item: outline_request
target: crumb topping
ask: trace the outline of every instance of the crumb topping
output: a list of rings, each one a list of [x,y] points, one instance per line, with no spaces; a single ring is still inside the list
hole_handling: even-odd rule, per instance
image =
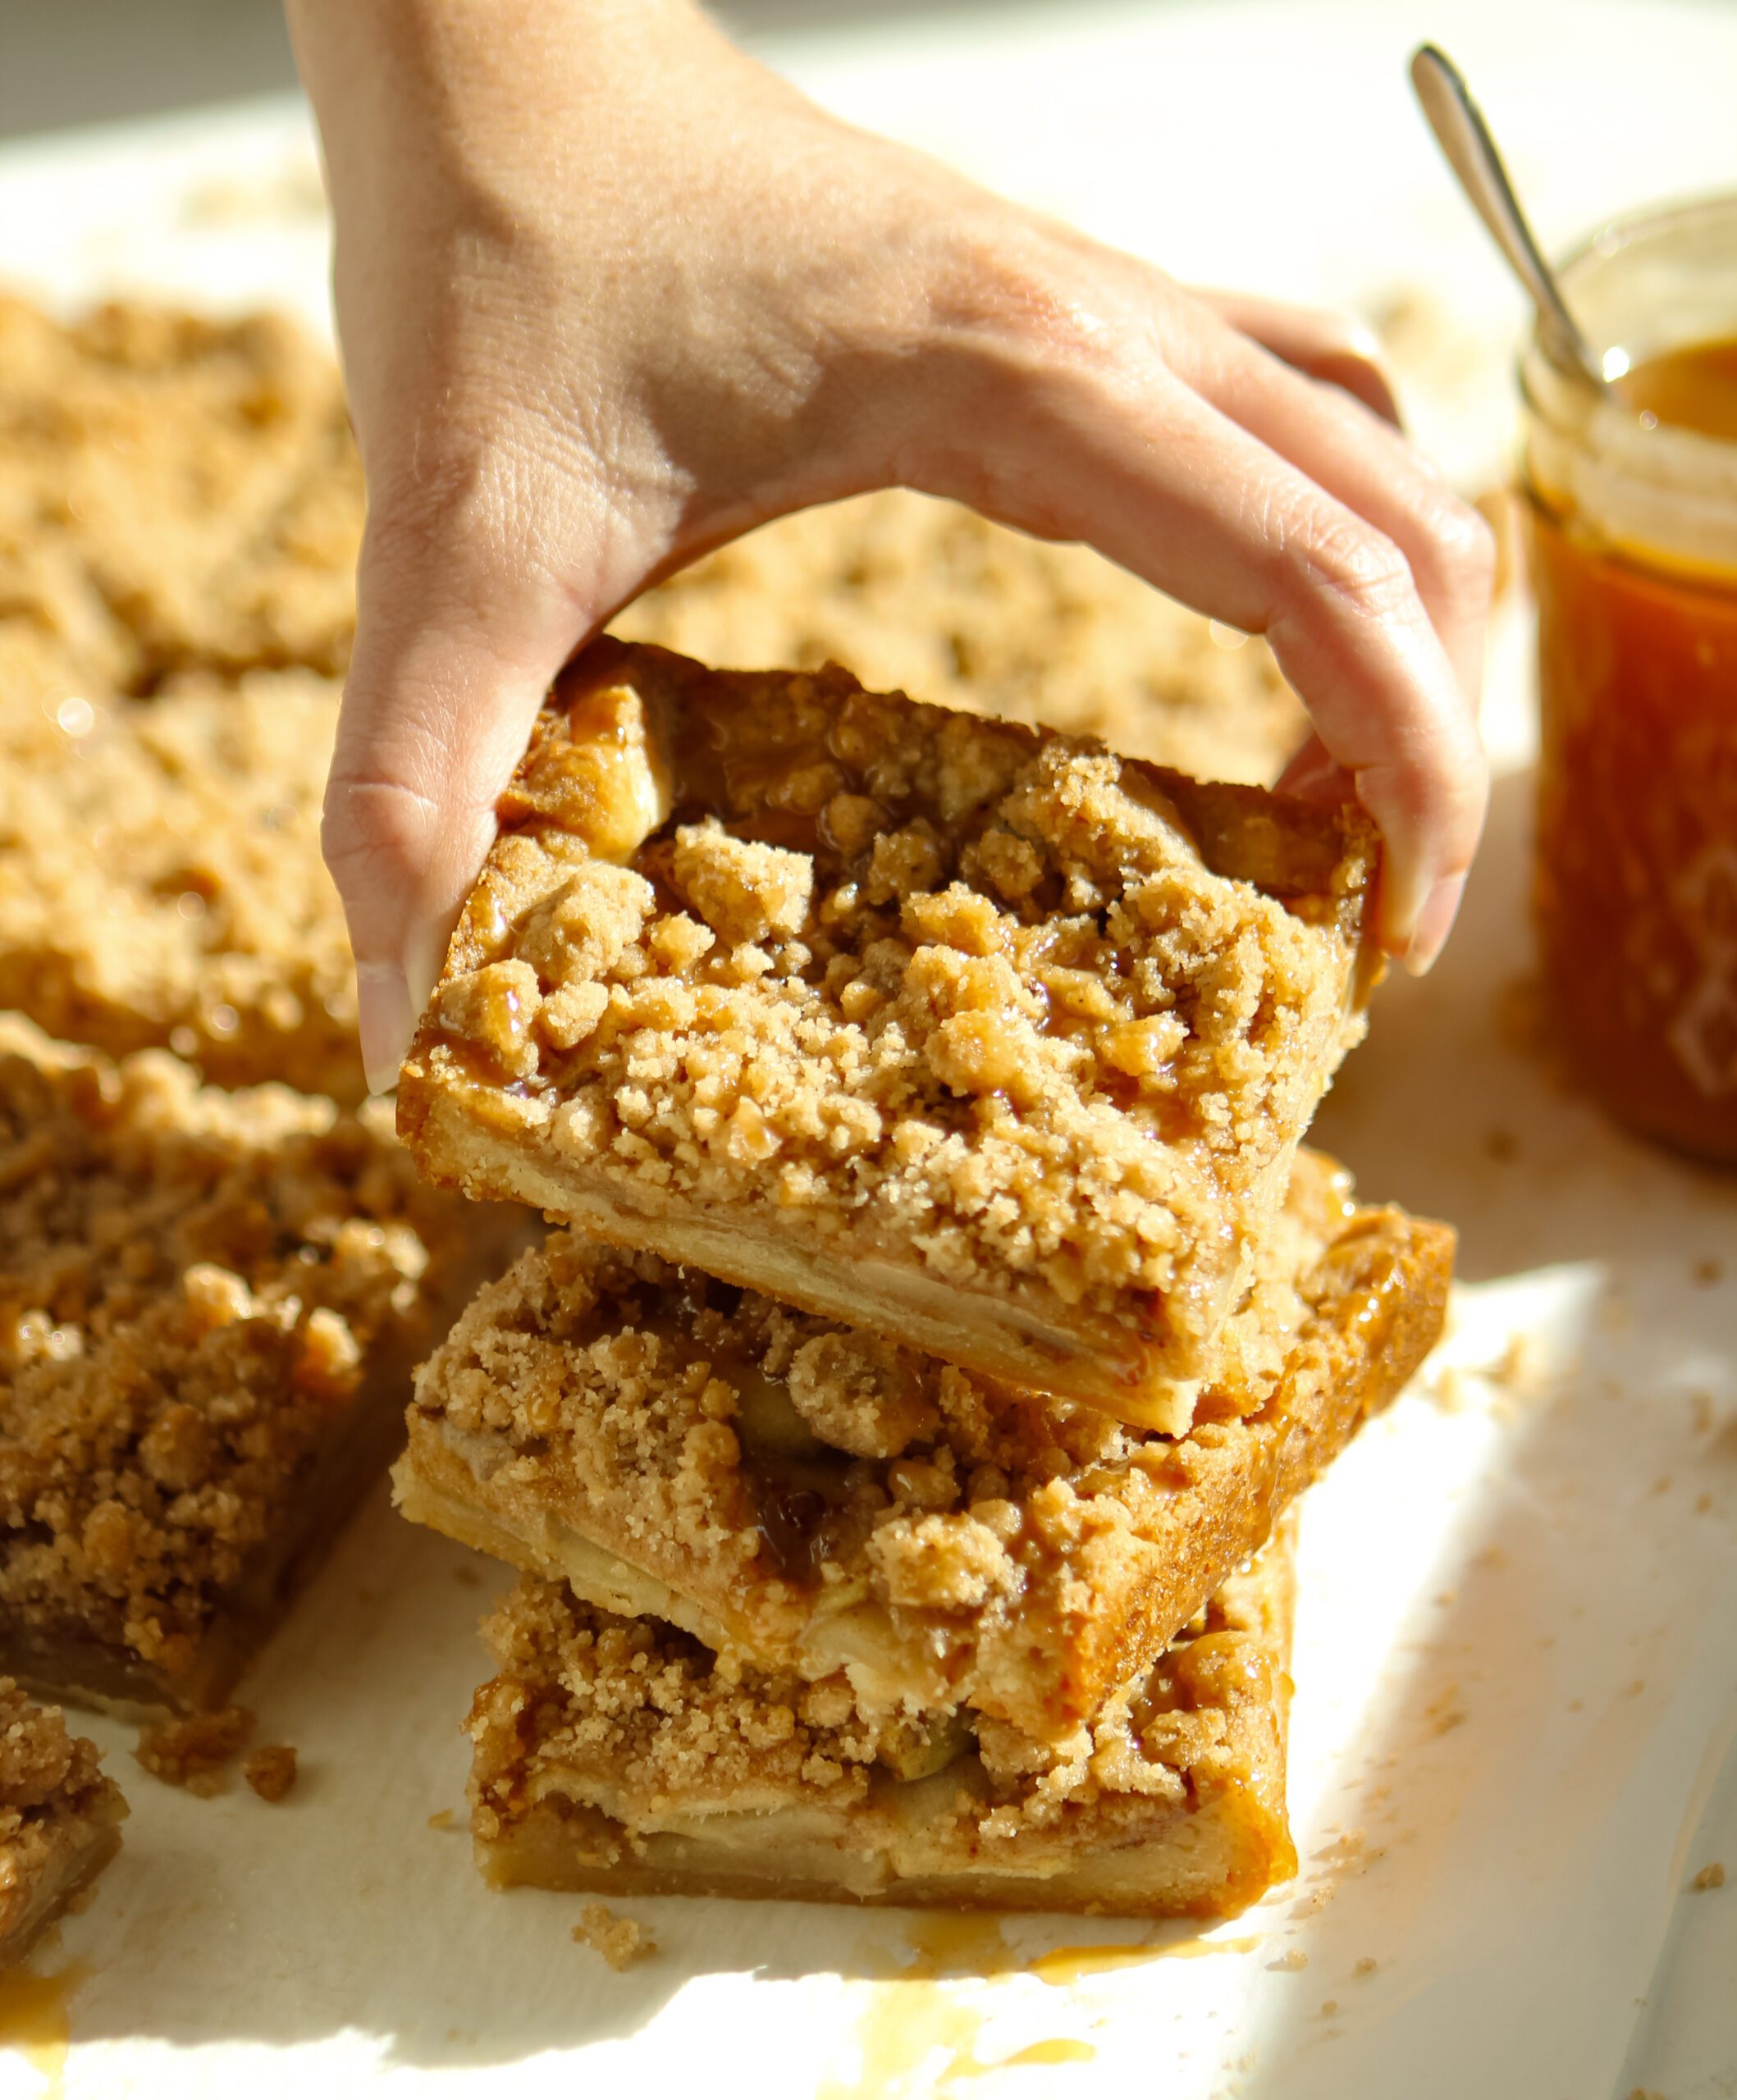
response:
[[[243,1777],[251,1790],[263,1801],[275,1804],[284,1799],[296,1783],[298,1774],[298,1753],[293,1746],[286,1745],[267,1745],[253,1751],[243,1760]]]
[[[451,1271],[461,1225],[450,1202],[418,1187],[410,1162],[370,1110],[363,1119],[277,1087],[231,1094],[199,1089],[191,1073],[167,1052],[146,1052],[120,1065],[48,1043],[25,1022],[0,1025],[0,1609],[16,1638],[49,1641],[69,1633],[129,1651],[171,1681],[190,1666],[218,1604],[281,1520],[296,1488],[346,1421],[377,1350],[405,1354],[426,1340],[428,1297]]]
[[[354,625],[354,577],[363,513],[362,480],[336,363],[286,321],[268,314],[219,322],[140,304],[110,304],[64,323],[14,298],[0,300],[0,625],[62,650],[81,681],[71,690],[149,694],[177,671],[297,664],[336,674],[346,664]]]
[[[353,1102],[364,1092],[356,1045],[354,974],[340,902],[319,852],[320,810],[339,707],[336,686],[304,673],[258,673],[231,683],[186,678],[147,703],[65,698],[49,689],[38,710],[0,710],[0,852],[14,874],[0,891],[0,1006],[22,1011],[52,1034],[121,1055],[153,1045],[177,1049],[217,1082],[235,1086],[273,1079]]]
[[[229,1765],[249,1738],[255,1725],[255,1714],[245,1707],[232,1706],[214,1712],[198,1714],[162,1723],[141,1732],[133,1755],[142,1768],[162,1782],[206,1798],[227,1789]]]
[[[601,1902],[583,1906],[579,1923],[570,1929],[574,1942],[587,1946],[601,1956],[610,1969],[619,1974],[657,1952],[657,1940],[638,1921],[619,1915]]]
[[[1178,605],[1086,547],[1040,542],[992,523],[963,506],[893,489],[801,512],[725,546],[647,594],[611,623],[614,632],[715,664],[819,669],[830,661],[848,664],[871,688],[915,692],[946,705],[1099,738],[1113,750],[1209,779],[1270,783],[1304,740],[1308,723],[1263,640],[1240,636]]]
[[[504,831],[455,936],[445,978],[405,1073],[412,1144],[422,1076],[458,1088],[472,1114],[656,1202],[775,1214],[780,1231],[918,1265],[934,1282],[1003,1296],[1027,1293],[1157,1332],[1178,1365],[1199,1358],[1225,1309],[1222,1297],[1277,1203],[1289,1153],[1359,1021],[1347,1017],[1374,849],[1369,828],[1349,810],[1320,817],[1237,788],[1205,789],[1076,742],[861,691],[848,675],[711,674],[675,658],[600,644],[565,676],[501,807]]]
[[[61,1863],[85,1852],[126,1816],[127,1806],[117,1786],[102,1773],[100,1753],[90,1739],[70,1733],[59,1708],[35,1702],[10,1678],[0,1677],[0,1945],[11,1957],[19,1950],[4,1944],[33,1913],[43,1879]]]

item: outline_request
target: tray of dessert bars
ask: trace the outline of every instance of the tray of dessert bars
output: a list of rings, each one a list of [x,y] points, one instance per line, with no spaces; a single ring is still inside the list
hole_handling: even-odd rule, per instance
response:
[[[1737,1851],[1737,1197],[1730,1181],[1622,1136],[1563,1077],[1533,980],[1527,916],[1534,710],[1524,573],[1502,583],[1485,709],[1496,792],[1460,925],[1436,970],[1363,993],[1371,838],[1355,813],[1277,815],[1264,794],[1302,719],[1264,646],[1174,608],[1081,548],[1045,548],[898,491],[774,525],[659,587],[557,682],[391,1104],[363,1100],[341,915],[318,859],[318,809],[349,633],[361,491],[329,342],[327,223],[307,112],[287,101],[4,148],[0,172],[0,2097],[666,2090],[684,2082],[790,2098],[1159,2089],[1167,2097],[1714,2094],[1730,2089]],[[769,40],[765,55],[821,99],[1191,277],[1357,306],[1383,338],[1410,421],[1462,488],[1506,518],[1519,312],[1406,100],[1407,10],[1255,5],[939,10]],[[1737,24],[1695,7],[1458,4],[1430,17],[1500,116],[1551,244],[1646,198],[1727,186]],[[1621,93],[1625,130],[1568,123]]]

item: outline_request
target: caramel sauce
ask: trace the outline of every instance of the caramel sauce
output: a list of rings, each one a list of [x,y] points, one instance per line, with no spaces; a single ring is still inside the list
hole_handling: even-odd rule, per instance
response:
[[[1726,441],[1737,441],[1737,337],[1698,342],[1643,361],[1614,383],[1618,395],[1647,423],[1665,423]]]
[[[1586,1081],[1615,1116],[1644,1134],[1715,1160],[1737,1162],[1737,573],[1685,568],[1665,555],[1611,549],[1580,521],[1556,515],[1534,492],[1530,508],[1540,628],[1541,746],[1536,906],[1545,982],[1565,1044]],[[1693,345],[1638,365],[1620,384],[1621,396],[1648,418],[1716,437],[1737,439],[1737,340]]]
[[[71,2042],[70,2001],[90,1972],[87,1964],[75,1962],[48,1974],[19,1970],[0,1978],[0,2051],[15,2052],[46,2080],[43,2100],[57,2100],[65,2089],[65,2075]]]

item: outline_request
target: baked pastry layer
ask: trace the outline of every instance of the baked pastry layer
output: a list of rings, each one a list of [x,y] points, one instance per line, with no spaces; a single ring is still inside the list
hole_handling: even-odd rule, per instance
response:
[[[614,1239],[923,1348],[982,1373],[1058,1391],[1161,1430],[1182,1431],[1283,1195],[1296,1142],[1361,1018],[1364,916],[1374,866],[1374,832],[1351,807],[1325,812],[1240,788],[1203,786],[1067,739],[862,692],[847,674],[729,673],[604,641],[564,673],[501,808],[502,832],[455,932],[443,975],[400,1075],[399,1128],[427,1170],[473,1194],[518,1197]]]
[[[128,1810],[119,1787],[102,1773],[98,1748],[87,1738],[70,1736],[59,1710],[35,1704],[10,1678],[0,1677],[0,1970],[21,1961],[43,1933],[113,1857],[121,1843],[120,1825]]]
[[[70,1699],[141,1713],[220,1703],[281,1606],[287,1585],[391,1453],[413,1364],[441,1335],[459,1302],[523,1242],[514,1216],[464,1206],[423,1186],[376,1109],[359,1116],[276,1086],[227,1094],[205,1089],[167,1052],[145,1052],[120,1064],[49,1042],[26,1022],[0,1020],[0,1668]]]
[[[353,1102],[366,1091],[357,1048],[354,972],[341,904],[319,852],[320,810],[340,704],[336,684],[305,672],[254,673],[234,681],[185,677],[149,701],[106,701],[48,687],[38,709],[0,708],[0,1007],[21,1010],[53,1035],[120,1056],[149,1046],[171,1047],[218,1084],[234,1086],[273,1080]]]
[[[1170,600],[1086,547],[1043,542],[991,523],[966,507],[903,490],[888,490],[797,513],[723,547],[647,593],[610,623],[615,633],[715,664],[817,669],[830,661],[848,664],[871,689],[915,692],[943,705],[1100,738],[1113,749],[1204,778],[1269,783],[1305,739],[1308,722],[1263,640],[1238,636]]]
[[[17,299],[0,297],[0,625],[60,650],[81,682],[72,691],[149,694],[176,672],[297,664],[333,674],[345,667],[354,626],[354,575],[363,514],[362,481],[335,361],[286,321],[271,314],[214,321],[144,304],[109,304],[67,323]]]
[[[1279,1250],[1244,1312],[1241,1376],[1208,1392],[1194,1429],[1179,1440],[1126,1428],[1097,1410],[993,1382],[647,1258],[622,1256],[559,1232],[482,1292],[421,1372],[394,1485],[403,1513],[618,1612],[661,1618],[761,1669],[820,1680],[843,1670],[864,1712],[935,1713],[966,1705],[1057,1740],[1151,1659],[1264,1539],[1282,1509],[1407,1380],[1439,1331],[1451,1263],[1452,1234],[1392,1209],[1356,1209],[1343,1177],[1305,1152],[1300,1158]]]
[[[480,1870],[497,1885],[1156,1915],[1235,1912],[1296,1870],[1283,1803],[1291,1580],[1288,1538],[1232,1579],[1149,1673],[1125,1685],[1063,1746],[1036,1743],[1006,1723],[971,1715],[925,1730],[864,1719],[839,1679],[814,1685],[720,1664],[688,1637],[651,1619],[617,1618],[579,1604],[564,1586],[525,1577],[487,1628],[499,1667],[473,1704],[472,1830]]]

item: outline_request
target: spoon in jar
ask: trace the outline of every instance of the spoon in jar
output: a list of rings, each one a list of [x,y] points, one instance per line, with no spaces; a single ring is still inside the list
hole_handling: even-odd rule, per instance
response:
[[[1437,46],[1426,43],[1415,52],[1410,68],[1412,84],[1424,114],[1461,186],[1534,302],[1545,345],[1556,362],[1578,375],[1600,394],[1609,391],[1601,359],[1575,322],[1525,218],[1488,126],[1460,72]]]

